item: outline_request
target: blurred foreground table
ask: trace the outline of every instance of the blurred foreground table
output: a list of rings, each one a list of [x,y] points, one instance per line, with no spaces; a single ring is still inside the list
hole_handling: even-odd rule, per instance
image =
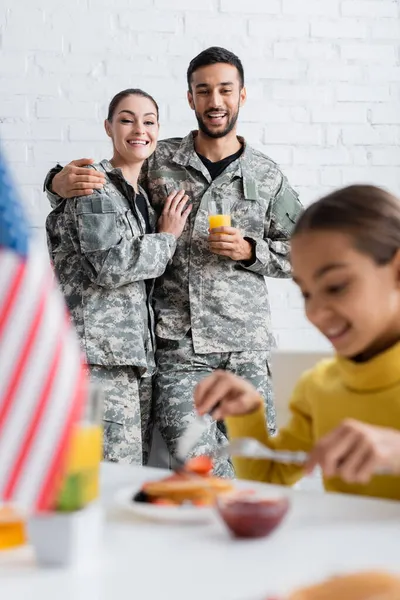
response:
[[[13,600],[262,600],[266,595],[284,592],[302,584],[315,581],[332,574],[370,568],[381,568],[400,573],[399,549],[400,541],[400,503],[294,490],[288,491],[292,500],[292,508],[286,521],[271,537],[255,541],[238,541],[232,539],[217,518],[208,524],[172,524],[144,521],[114,507],[113,498],[117,490],[131,485],[138,488],[147,479],[161,477],[164,471],[155,469],[102,464],[102,500],[106,513],[104,544],[91,564],[71,569],[38,569],[31,548],[0,553],[0,582],[1,598]],[[250,484],[265,489],[272,486]]]

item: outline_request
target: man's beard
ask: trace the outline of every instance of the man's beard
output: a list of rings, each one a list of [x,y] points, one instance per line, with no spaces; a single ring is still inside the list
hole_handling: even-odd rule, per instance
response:
[[[206,135],[211,138],[216,139],[224,137],[232,131],[236,125],[238,119],[239,111],[239,104],[236,112],[227,123],[226,127],[221,131],[216,132],[209,129],[199,113],[195,109],[195,114],[198,124],[199,130]],[[207,111],[208,113],[213,112],[217,112],[217,109]]]

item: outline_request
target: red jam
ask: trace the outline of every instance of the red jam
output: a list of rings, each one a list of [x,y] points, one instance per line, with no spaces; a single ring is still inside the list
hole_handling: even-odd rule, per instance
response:
[[[218,509],[227,526],[234,536],[241,538],[255,538],[267,536],[281,523],[289,508],[289,501],[287,497],[267,498],[247,497],[236,497],[220,499],[218,502]]]

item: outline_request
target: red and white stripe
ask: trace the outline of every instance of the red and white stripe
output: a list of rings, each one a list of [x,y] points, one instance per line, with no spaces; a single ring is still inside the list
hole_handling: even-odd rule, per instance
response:
[[[33,249],[26,261],[22,261],[15,253],[0,249],[0,500],[7,501],[31,510],[42,510],[50,507],[59,484],[66,452],[73,426],[80,416],[87,393],[86,375],[77,339],[69,320],[62,297],[53,279],[51,270],[45,257]]]

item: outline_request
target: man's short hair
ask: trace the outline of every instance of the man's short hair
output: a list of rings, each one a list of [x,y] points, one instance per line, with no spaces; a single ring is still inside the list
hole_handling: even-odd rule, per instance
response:
[[[244,69],[241,60],[232,52],[221,47],[217,47],[213,46],[203,51],[191,60],[187,72],[188,89],[191,91],[191,82],[193,73],[199,68],[210,65],[220,63],[225,63],[236,67],[239,75],[240,84],[240,88],[243,88],[244,84]]]

